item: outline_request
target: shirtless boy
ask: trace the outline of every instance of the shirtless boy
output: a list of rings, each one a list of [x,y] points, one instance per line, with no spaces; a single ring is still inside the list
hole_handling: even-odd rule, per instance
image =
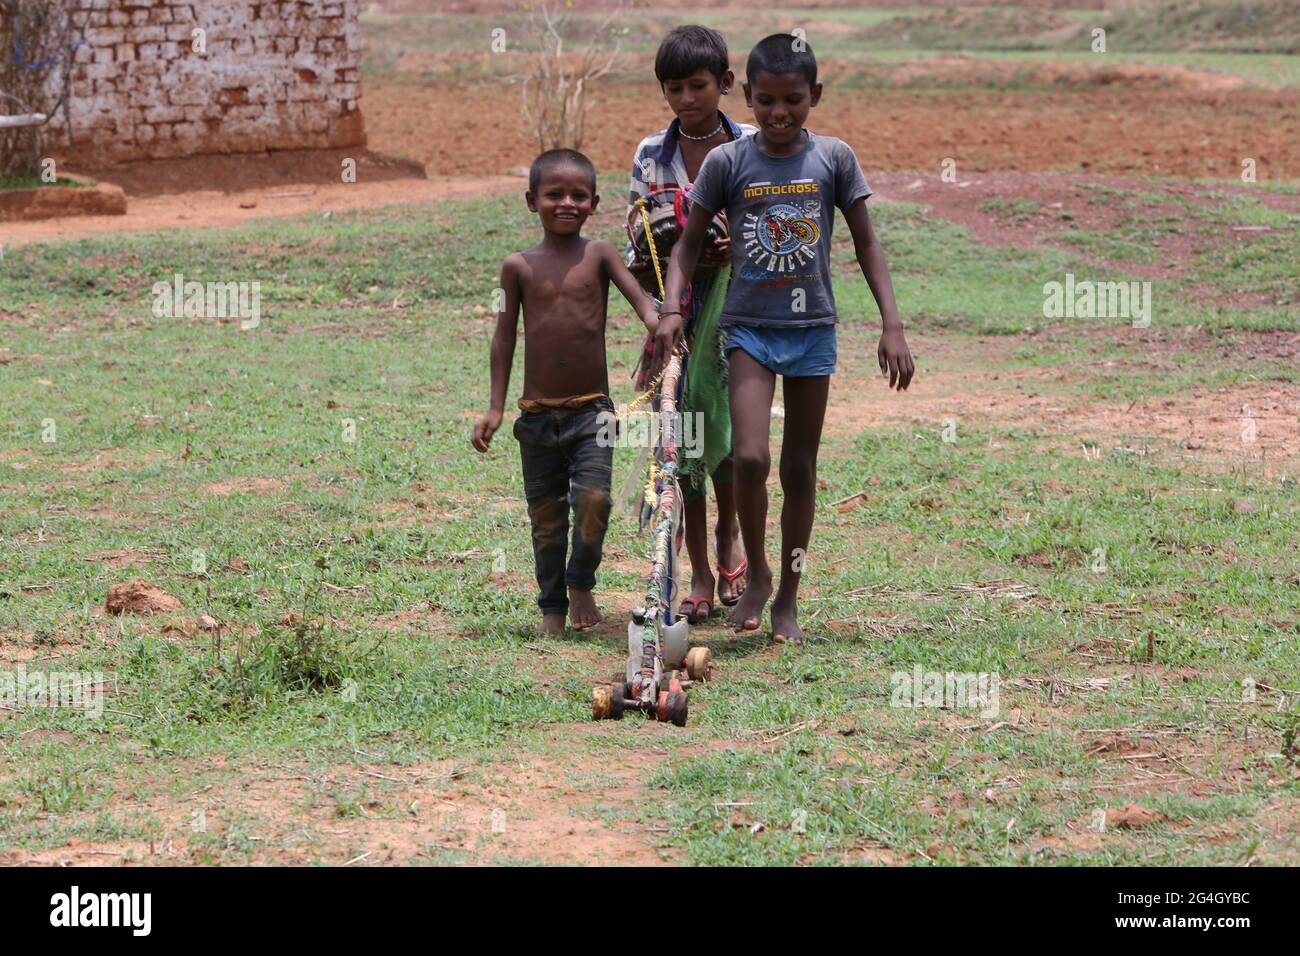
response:
[[[515,350],[519,315],[522,306],[525,335],[523,392],[513,432],[520,445],[525,495],[530,516],[543,633],[562,631],[566,614],[573,629],[587,629],[602,620],[592,593],[611,507],[612,443],[597,440],[607,429],[607,413],[612,413],[605,346],[608,287],[612,280],[652,333],[657,327],[656,308],[610,243],[582,238],[581,227],[598,206],[595,168],[583,154],[566,148],[543,152],[531,166],[526,202],[540,220],[544,236],[539,244],[504,260],[500,283],[504,294],[490,351],[490,407],[474,428],[471,444],[483,453],[501,424]],[[573,514],[572,545],[569,549],[570,510]]]

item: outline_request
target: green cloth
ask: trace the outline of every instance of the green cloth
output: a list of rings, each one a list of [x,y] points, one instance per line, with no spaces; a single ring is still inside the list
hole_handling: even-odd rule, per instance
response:
[[[702,494],[707,479],[730,452],[732,444],[727,379],[727,363],[724,350],[725,334],[720,323],[720,316],[727,292],[730,270],[729,266],[717,270],[705,289],[698,279],[695,283],[696,307],[692,325],[692,347],[688,357],[681,405],[682,415],[703,413],[702,456],[693,458],[680,455],[679,471],[683,484],[689,484]]]

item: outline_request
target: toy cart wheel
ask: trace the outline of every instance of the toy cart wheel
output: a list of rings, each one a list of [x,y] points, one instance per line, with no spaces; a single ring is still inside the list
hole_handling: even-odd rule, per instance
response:
[[[686,693],[682,692],[668,694],[667,703],[667,712],[668,718],[675,726],[682,727],[686,725],[688,714],[688,699]]]
[[[610,719],[612,706],[612,696],[610,690],[610,685],[603,685],[592,688],[592,720]]]
[[[608,691],[610,696],[609,719],[621,720],[624,712],[624,699],[625,685],[621,683],[609,684]]]
[[[707,680],[710,675],[713,655],[711,649],[706,647],[697,647],[690,650],[687,656],[686,663],[687,672],[692,680]]]

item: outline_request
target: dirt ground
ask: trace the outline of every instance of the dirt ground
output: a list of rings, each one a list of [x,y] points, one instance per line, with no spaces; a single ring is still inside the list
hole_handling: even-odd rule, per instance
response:
[[[1010,370],[1006,366],[1022,340],[995,336],[961,348],[961,359],[978,358],[975,367],[953,368],[958,357],[941,336],[914,330],[908,333],[914,354],[927,370],[905,393],[895,394],[879,388],[872,367],[841,368],[834,379],[826,419],[826,433],[854,436],[867,429],[907,423],[936,433],[946,419],[1014,427],[1051,435],[1063,457],[1079,459],[1120,449],[1177,459],[1182,467],[1201,466],[1207,471],[1246,466],[1254,475],[1300,475],[1300,389],[1284,383],[1258,382],[1222,388],[1196,387],[1170,397],[1100,403],[1061,388],[1089,376],[1059,368]],[[1193,351],[1214,347],[1203,332],[1198,343],[1179,330],[1157,331],[1120,327],[1096,332],[1091,338],[1130,342],[1157,354],[1178,347]],[[1294,355],[1300,344],[1300,334],[1280,332],[1240,333],[1247,349],[1257,349],[1265,355]],[[1242,442],[1243,421],[1254,421],[1254,441]]]
[[[906,169],[934,173],[951,157],[959,175],[1015,170],[1024,196],[1040,191],[1030,174],[1056,171],[1097,176],[1160,174],[1164,176],[1236,178],[1245,157],[1255,159],[1260,180],[1300,177],[1300,93],[1241,89],[1238,79],[1204,71],[1128,64],[1103,67],[1068,62],[1028,64],[947,56],[889,66],[889,87],[872,89],[835,88],[836,63],[827,63],[828,89],[809,127],[851,143],[869,177]],[[398,64],[398,74],[367,79],[363,104],[369,149],[201,157],[84,172],[123,187],[130,198],[127,215],[6,224],[4,242],[13,245],[125,230],[230,226],[255,218],[373,207],[393,203],[423,203],[518,186],[507,177],[525,165],[538,148],[521,124],[502,121],[519,113],[519,89],[493,76],[474,78],[475,54],[445,59],[411,55]],[[619,115],[619,123],[590,122],[583,147],[602,172],[624,171],[639,139],[672,118],[653,82],[605,81],[592,89],[591,116]],[[1006,80],[1023,70],[1049,89],[1007,88]],[[358,161],[357,183],[341,183],[340,164],[350,156]],[[736,118],[750,115],[741,95],[733,94],[723,105]],[[458,117],[455,135],[435,135],[450,115]],[[912,83],[953,89],[910,89]]]
[[[951,157],[962,180],[979,173],[1013,170],[1018,195],[1030,198],[1058,189],[1061,179],[1034,179],[1035,173],[1068,172],[1090,177],[1153,174],[1168,176],[1236,178],[1245,154],[1256,161],[1259,179],[1300,177],[1300,93],[1243,90],[1236,79],[1202,71],[1127,64],[1102,68],[1075,63],[1023,64],[948,56],[893,67],[890,89],[835,89],[835,63],[826,65],[830,84],[810,128],[849,141],[878,190],[888,184],[881,174],[918,169],[924,180]],[[363,104],[369,149],[201,157],[84,171],[123,187],[130,198],[127,214],[6,224],[4,242],[13,245],[130,230],[232,226],[255,218],[365,208],[396,203],[423,203],[518,187],[517,174],[537,149],[522,125],[501,121],[519,114],[518,89],[496,78],[468,79],[462,73],[473,54],[446,61],[407,57],[397,75],[367,79]],[[640,137],[665,125],[672,116],[652,83],[611,80],[593,88],[590,116],[619,115],[620,123],[590,122],[583,147],[602,172],[624,171]],[[1060,82],[1073,88],[1060,91],[998,88],[1014,71],[1029,69],[1038,83]],[[971,85],[953,90],[914,90],[896,85],[915,82]],[[341,182],[340,164],[349,157],[357,159],[357,183]],[[723,105],[736,118],[749,116],[742,97],[734,94]],[[889,186],[899,199],[932,201],[932,188],[912,195]],[[975,226],[958,197],[950,205],[958,222]],[[457,116],[456,135],[434,135],[451,115]],[[964,199],[976,201],[989,193],[973,188]]]
[[[1259,179],[1300,177],[1300,94],[1222,89],[1223,77],[1142,67],[1141,74],[1181,78],[1182,87],[1123,83],[1123,71],[1110,71],[1092,88],[1079,92],[973,89],[945,92],[893,89],[840,91],[831,86],[811,115],[809,128],[848,141],[867,171],[914,169],[939,171],[943,158],[955,158],[959,172],[993,170],[1054,171],[1234,178],[1240,175],[1242,158],[1255,158]],[[505,84],[435,75],[431,81],[407,77],[369,82],[363,107],[372,148],[422,162],[433,177],[509,173],[538,151],[522,125],[502,124],[501,117],[519,113],[519,91]],[[601,172],[630,170],[630,159],[641,137],[666,126],[672,115],[651,83],[612,83],[593,90],[592,115],[617,115],[620,123],[591,124],[582,147]],[[457,135],[434,137],[426,134],[449,114],[458,116]],[[742,97],[733,93],[722,108],[735,118],[750,117]],[[1067,63],[1059,68],[1067,76],[1078,68]]]
[[[185,768],[193,790],[178,796],[160,795],[130,803],[130,810],[165,820],[166,833],[157,841],[89,842],[75,837],[63,846],[35,852],[0,848],[0,865],[99,866],[138,863],[165,865],[192,862],[205,851],[217,862],[225,861],[230,849],[214,839],[253,823],[266,848],[253,851],[259,864],[302,865],[304,857],[335,865],[376,865],[436,861],[490,864],[503,859],[541,864],[639,866],[660,864],[680,855],[680,851],[639,824],[604,822],[590,812],[599,803],[629,805],[642,794],[632,757],[607,757],[597,766],[580,764],[563,780],[557,779],[550,764],[540,760],[507,760],[483,770],[449,761],[414,766],[367,765],[332,768],[319,774],[290,764],[230,766],[220,756]],[[608,726],[570,725],[562,732],[583,737],[610,733]],[[597,794],[572,782],[584,773],[598,773],[605,783]],[[34,730],[28,744],[50,739]]]
[[[446,200],[467,198],[520,186],[520,180],[509,175],[435,180],[410,178],[373,182],[359,179],[357,183],[298,181],[274,187],[251,188],[232,192],[215,189],[138,197],[131,195],[126,215],[52,219],[26,223],[6,223],[3,244],[15,247],[32,243],[106,235],[130,231],[232,227],[258,218],[295,216],[310,213],[329,213],[399,204],[435,204]]]

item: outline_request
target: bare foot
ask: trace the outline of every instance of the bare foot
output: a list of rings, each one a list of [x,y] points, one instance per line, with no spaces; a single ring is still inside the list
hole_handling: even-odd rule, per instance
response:
[[[754,630],[761,626],[764,609],[772,591],[771,575],[769,570],[762,578],[751,566],[750,573],[751,580],[736,605],[726,619],[737,631]]]
[[[555,635],[563,632],[565,625],[565,615],[562,613],[543,613],[540,631],[544,635]]]
[[[797,621],[797,604],[794,600],[789,602],[779,601],[773,604],[771,612],[771,618],[773,638],[775,642],[780,643],[800,644],[804,642],[805,636]]]
[[[591,591],[582,591],[570,588],[568,593],[570,602],[569,615],[570,626],[577,630],[589,629],[600,623],[603,619],[596,605]]]
[[[718,532],[716,539],[716,545],[719,564],[730,572],[740,566],[744,559],[744,551],[739,542],[737,533],[733,531],[728,537]],[[725,604],[734,604],[736,600],[744,591],[746,583],[746,574],[742,574],[730,582],[725,578],[720,578],[717,585],[719,600]]]

